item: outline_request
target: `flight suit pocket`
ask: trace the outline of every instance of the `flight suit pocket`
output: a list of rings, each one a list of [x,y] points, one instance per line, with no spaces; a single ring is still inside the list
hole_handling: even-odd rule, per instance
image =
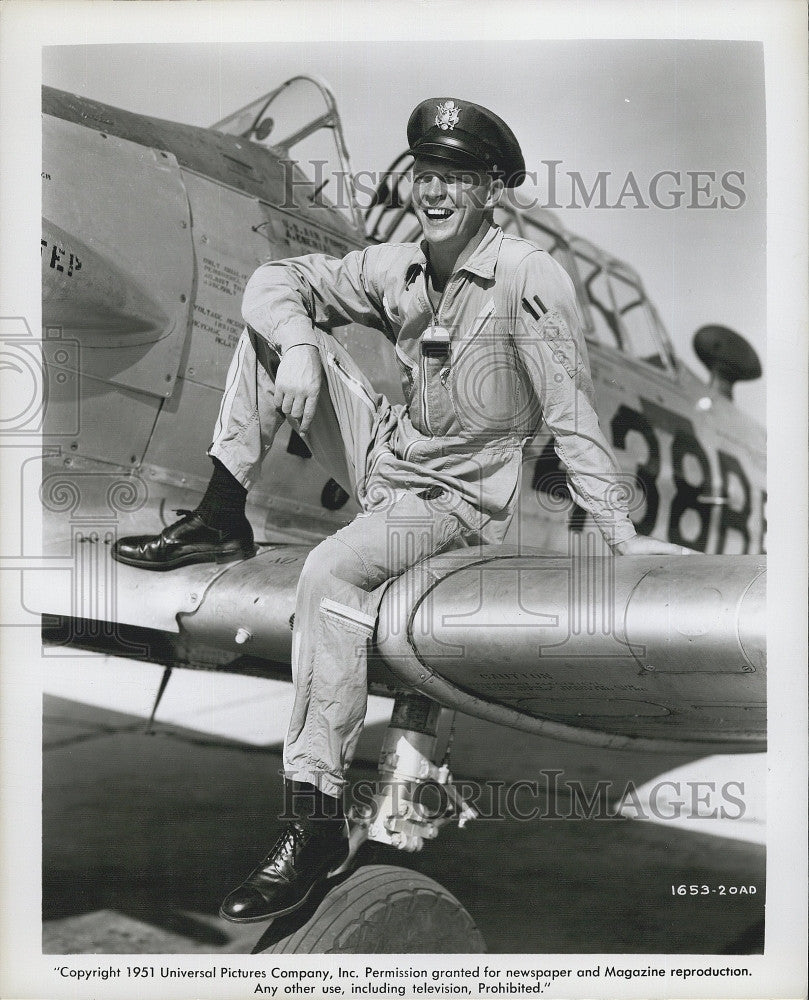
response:
[[[324,596],[320,603],[320,610],[321,618],[344,629],[369,638],[373,631],[375,624],[374,618],[349,606],[338,603]]]
[[[449,352],[446,356],[431,352],[422,356],[420,365],[421,383],[419,394],[424,418],[428,433],[454,436],[463,430],[475,430],[478,422],[459,411],[459,400],[455,391],[457,369],[463,371],[468,369],[467,354],[476,355],[479,349],[481,333],[487,329],[495,308],[493,300],[489,300],[481,312],[465,330],[457,329],[453,336]],[[458,368],[463,358],[464,367]]]
[[[442,436],[457,433],[459,426],[454,403],[448,385],[451,369],[450,358],[422,357],[422,376],[424,380],[423,396],[425,412],[425,420],[430,433]]]
[[[494,324],[489,324],[470,341],[461,345],[457,358],[445,380],[446,390],[451,398],[454,412],[462,429],[469,433],[503,435],[519,429],[526,398],[521,382],[519,366],[514,348],[509,336]]]

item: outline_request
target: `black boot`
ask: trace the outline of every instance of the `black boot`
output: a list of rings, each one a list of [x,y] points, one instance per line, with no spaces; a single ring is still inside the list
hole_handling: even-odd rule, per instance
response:
[[[224,562],[247,558],[255,554],[252,529],[245,515],[247,490],[218,459],[214,458],[212,474],[202,500],[195,511],[176,511],[184,517],[156,535],[129,536],[118,540],[112,548],[112,557],[117,561],[144,569],[166,570],[193,563],[210,562]]]
[[[334,869],[344,862],[348,854],[347,825],[338,801],[322,794],[311,786],[294,783],[297,787],[293,793],[293,816],[266,857],[244,882],[227,896],[220,908],[220,916],[234,922],[253,922],[271,919],[294,911],[303,905],[315,886]],[[297,794],[304,789],[305,800],[301,801]]]
[[[210,527],[197,512],[177,511],[185,516],[156,535],[129,536],[119,539],[112,548],[112,558],[119,562],[145,569],[156,570],[167,570],[188,564],[210,562],[225,562],[252,557],[256,552],[250,523],[243,514],[225,528]]]

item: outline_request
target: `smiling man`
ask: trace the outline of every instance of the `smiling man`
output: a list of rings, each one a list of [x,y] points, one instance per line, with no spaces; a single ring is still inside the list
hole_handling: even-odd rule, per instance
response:
[[[318,460],[361,504],[358,518],[318,545],[306,560],[297,589],[292,661],[295,700],[283,755],[294,816],[265,859],[222,904],[221,915],[235,921],[256,921],[299,908],[316,882],[346,857],[347,845],[341,799],[348,768],[364,721],[367,697],[366,664],[383,585],[423,558],[456,545],[501,542],[517,506],[523,446],[544,422],[552,433],[575,501],[591,514],[615,552],[682,552],[679,547],[637,536],[626,509],[620,471],[598,425],[581,324],[571,279],[547,253],[493,225],[493,211],[504,191],[523,182],[525,166],[519,144],[505,121],[481,106],[450,97],[424,100],[411,115],[406,133],[413,158],[413,204],[424,234],[423,243],[373,245],[339,260],[318,254],[262,265],[249,280],[242,305],[247,327],[232,363],[211,449],[215,470],[201,506],[159,535],[121,539],[113,557],[144,569],[166,569],[192,562],[250,556],[254,539],[244,512],[246,496],[281,424],[288,418]],[[327,331],[348,321],[382,331],[395,345],[406,404],[390,405]]]

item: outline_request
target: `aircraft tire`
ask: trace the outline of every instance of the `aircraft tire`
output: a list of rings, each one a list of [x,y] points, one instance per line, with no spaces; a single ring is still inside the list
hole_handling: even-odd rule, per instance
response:
[[[393,866],[371,865],[360,868],[326,895],[309,921],[298,930],[267,948],[264,953],[339,954],[395,954],[482,953],[486,951],[485,943],[472,918],[458,900],[437,882],[418,872]]]

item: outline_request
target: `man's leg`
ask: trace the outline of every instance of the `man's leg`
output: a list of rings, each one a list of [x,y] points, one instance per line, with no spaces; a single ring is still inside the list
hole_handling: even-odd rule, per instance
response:
[[[340,773],[340,782],[328,781],[329,764],[310,774],[308,766],[296,778],[294,765],[286,769],[285,795],[291,819],[263,862],[223,902],[220,913],[230,920],[248,922],[276,916],[300,907],[316,883],[346,856],[345,820],[341,801],[342,777],[338,764],[329,769],[335,774]],[[387,402],[376,393],[347,353],[332,338],[322,337],[319,342],[324,371],[324,382],[316,413],[306,440],[315,457],[339,483],[363,499],[365,495],[365,473],[381,421],[390,413]],[[368,589],[374,586],[362,562],[354,561],[352,549],[329,538],[308,557],[298,588],[293,639],[292,672],[297,695],[291,728],[304,716],[314,665],[304,638],[318,628],[320,591],[345,586],[354,605],[369,600]],[[348,666],[347,677],[358,672],[362,681],[352,683],[350,712],[360,718],[354,725],[358,735],[365,709],[365,651],[372,623],[370,612],[362,619],[360,611],[342,632],[342,657]],[[349,707],[349,689],[341,693]],[[354,524],[365,523],[369,519],[362,515]],[[329,583],[319,581],[320,574],[327,576]],[[300,670],[301,653],[307,662]],[[359,659],[352,665],[359,644]]]
[[[113,547],[111,556],[118,561],[144,569],[165,570],[196,562],[228,561],[252,556],[255,551],[252,529],[245,514],[247,492],[283,420],[272,405],[274,388],[268,375],[259,364],[250,335],[244,330],[232,358],[209,452],[213,462],[213,471],[206,492],[196,510],[183,512],[180,520],[170,525],[157,535],[130,536],[119,539]]]
[[[461,521],[442,504],[442,497],[431,498],[408,492],[393,496],[388,503],[362,515],[315,548],[307,558],[298,585],[293,633],[293,667],[296,695],[284,749],[285,776],[311,783],[328,795],[341,796],[345,782],[344,774],[351,761],[364,722],[367,700],[367,647],[375,629],[382,585],[427,557],[451,546],[462,530]]]
[[[196,562],[223,561],[249,557],[255,553],[252,530],[245,514],[247,493],[260,474],[262,465],[285,418],[274,406],[275,386],[274,377],[279,357],[257,334],[244,330],[232,359],[209,452],[214,468],[206,492],[196,510],[185,512],[183,517],[157,535],[130,536],[117,540],[111,555],[118,561],[144,569],[165,570]],[[340,425],[325,385],[311,431],[311,447],[321,463],[340,484],[351,490],[352,485],[345,458]],[[327,342],[330,338],[323,337],[322,352],[325,366]],[[329,357],[340,347],[332,341]],[[343,416],[349,420],[354,414],[351,408]]]
[[[262,863],[222,904],[221,914],[234,921],[263,920],[301,906],[318,880],[344,859],[347,851],[341,802],[346,770],[351,762],[366,714],[368,645],[374,630],[383,583],[430,555],[451,546],[463,529],[459,520],[438,498],[401,492],[355,520],[316,547],[307,558],[297,589],[292,664],[295,699],[284,749],[285,775],[294,818]]]

